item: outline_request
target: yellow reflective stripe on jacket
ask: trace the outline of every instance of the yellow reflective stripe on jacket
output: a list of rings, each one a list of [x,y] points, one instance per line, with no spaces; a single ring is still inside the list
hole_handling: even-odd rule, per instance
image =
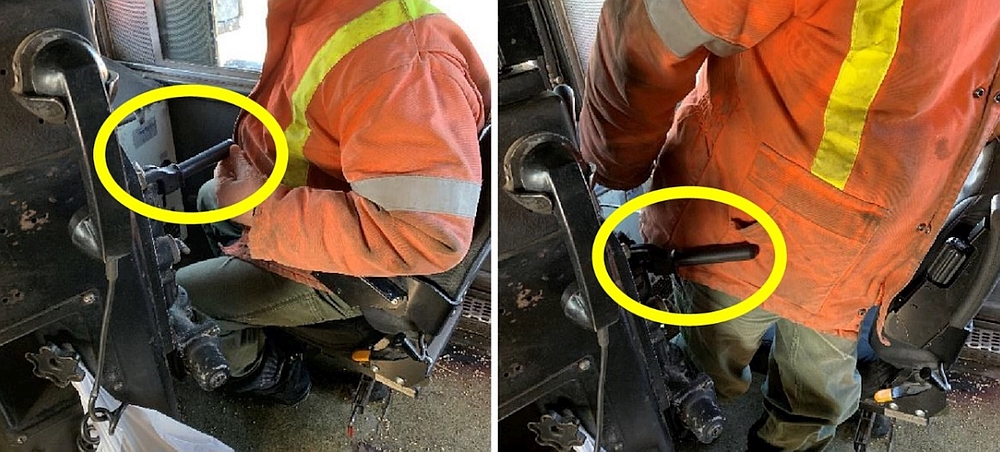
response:
[[[310,62],[305,72],[291,96],[292,120],[285,132],[289,148],[289,163],[283,182],[291,187],[305,185],[309,162],[304,158],[303,148],[311,133],[306,116],[306,112],[316,91],[326,76],[344,56],[373,37],[424,16],[440,12],[435,7],[422,0],[388,0],[342,26],[325,42]]]
[[[861,137],[871,104],[883,81],[895,54],[898,43],[903,0],[858,0],[854,14],[850,49],[842,65],[830,96],[824,119],[824,132],[811,168],[813,174],[841,190],[845,187],[858,155]]]

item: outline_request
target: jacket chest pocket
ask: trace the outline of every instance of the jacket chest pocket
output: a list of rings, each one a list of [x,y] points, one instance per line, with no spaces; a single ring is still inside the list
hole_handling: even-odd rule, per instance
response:
[[[850,278],[866,246],[888,213],[886,209],[856,198],[829,185],[800,166],[788,160],[763,143],[757,151],[749,174],[741,189],[741,194],[765,209],[781,229],[787,245],[788,263],[785,275],[774,294],[813,314],[820,312],[829,293],[846,278]],[[736,232],[748,241],[772,249],[769,237],[759,224],[752,223]]]

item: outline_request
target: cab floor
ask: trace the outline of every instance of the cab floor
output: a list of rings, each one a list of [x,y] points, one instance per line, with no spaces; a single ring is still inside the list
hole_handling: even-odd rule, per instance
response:
[[[307,399],[294,408],[261,403],[255,400],[203,392],[189,379],[178,383],[176,387],[183,421],[194,427],[215,437],[241,452],[294,451],[359,451],[364,452],[461,450],[466,451],[486,451],[490,449],[490,354],[471,349],[453,347],[435,368],[431,383],[418,400],[397,393],[392,396],[385,417],[379,426],[383,404],[373,403],[357,418],[355,439],[348,439],[346,430],[353,403],[353,392],[358,382],[357,376],[338,373],[321,362],[310,362],[314,389]]]
[[[956,372],[950,374],[953,391],[948,395],[949,407],[931,420],[930,425],[924,427],[897,421],[893,429],[891,447],[887,438],[874,441],[868,446],[868,452],[899,451],[916,452],[969,451],[1000,451],[996,438],[1000,438],[1000,410],[995,409],[1000,401],[1000,381],[987,376]],[[676,445],[679,452],[727,452],[744,450],[747,431],[763,410],[760,388],[764,376],[755,373],[753,384],[747,394],[723,405],[723,409],[727,417],[726,429],[722,436],[711,445],[702,445],[693,440],[680,442]],[[854,452],[853,440],[856,424],[849,420],[839,428],[834,442],[826,452]]]

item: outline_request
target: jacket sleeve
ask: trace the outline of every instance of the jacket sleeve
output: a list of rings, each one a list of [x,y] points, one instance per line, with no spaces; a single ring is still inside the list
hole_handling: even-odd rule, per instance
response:
[[[783,1],[768,2],[711,0],[707,1],[679,0],[609,0],[604,3],[589,66],[580,121],[581,149],[585,159],[596,166],[596,181],[611,188],[624,189],[635,188],[647,179],[673,121],[675,107],[694,87],[697,72],[710,54],[725,56],[739,52],[756,44],[792,15],[792,6]]]
[[[272,196],[258,208],[248,238],[251,257],[301,269],[364,276],[384,276],[434,274],[451,268],[461,261],[470,246],[472,227],[482,181],[477,132],[485,122],[484,101],[462,66],[449,58],[424,53],[417,62],[390,70],[352,90],[339,113],[330,115],[340,140],[344,176],[353,188],[350,192],[301,187],[293,188],[282,196]],[[318,94],[334,100],[333,87],[321,86]]]

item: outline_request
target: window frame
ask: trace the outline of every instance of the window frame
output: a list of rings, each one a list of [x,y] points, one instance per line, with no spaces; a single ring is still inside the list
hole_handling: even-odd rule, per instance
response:
[[[94,20],[100,53],[105,57],[120,63],[131,69],[144,74],[145,77],[167,84],[207,84],[226,88],[248,95],[260,78],[260,71],[218,66],[210,66],[164,58],[158,28],[155,11],[151,11],[153,16],[152,26],[147,31],[156,49],[152,63],[135,62],[122,58],[114,52],[111,29],[104,0],[94,0],[96,16]],[[152,9],[156,7],[152,0],[132,0],[148,2]]]

